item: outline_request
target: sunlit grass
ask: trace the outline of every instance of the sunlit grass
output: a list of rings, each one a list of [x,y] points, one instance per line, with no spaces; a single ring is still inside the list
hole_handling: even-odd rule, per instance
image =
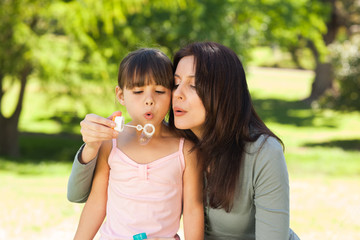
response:
[[[52,168],[59,168],[59,164],[53,163],[54,164],[43,166],[40,165],[38,170],[32,168],[36,166],[26,165],[34,171],[25,170],[26,174],[22,174],[18,169],[26,166],[21,164],[21,166],[14,169],[16,174],[10,173],[13,171],[0,171],[0,193],[1,197],[0,220],[0,239],[60,239],[71,239],[76,228],[77,220],[83,206],[69,203],[64,194],[66,193],[67,179],[65,176],[65,168],[70,171],[68,167],[60,166],[60,174]],[[65,236],[61,231],[58,226],[66,224]]]

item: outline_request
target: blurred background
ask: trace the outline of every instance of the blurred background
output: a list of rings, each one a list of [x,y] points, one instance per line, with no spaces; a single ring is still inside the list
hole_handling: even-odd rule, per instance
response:
[[[128,53],[140,47],[154,47],[162,49],[171,59],[176,50],[190,42],[207,40],[221,43],[235,50],[245,65],[249,86],[257,111],[265,122],[285,143],[285,155],[289,169],[291,193],[291,226],[302,239],[360,239],[360,86],[360,0],[207,0],[107,0],[0,0],[0,226],[0,239],[72,239],[83,205],[68,202],[66,198],[67,181],[75,153],[82,143],[79,123],[87,113],[94,113],[106,117],[116,110],[124,110],[115,101],[114,88],[117,82],[117,68],[122,58]]]

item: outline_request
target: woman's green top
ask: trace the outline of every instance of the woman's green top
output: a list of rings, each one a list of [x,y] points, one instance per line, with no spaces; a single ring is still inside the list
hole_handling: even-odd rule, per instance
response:
[[[232,210],[227,212],[223,209],[216,209],[205,207],[205,239],[210,240],[278,240],[299,239],[296,235],[289,227],[289,185],[287,168],[281,144],[274,138],[261,136],[258,140],[253,143],[249,143],[246,148],[246,152],[239,178],[238,189],[234,201]],[[85,202],[89,193],[96,160],[91,161],[89,164],[83,165],[79,163],[78,156],[80,149],[75,158],[68,185],[68,199],[73,202]]]

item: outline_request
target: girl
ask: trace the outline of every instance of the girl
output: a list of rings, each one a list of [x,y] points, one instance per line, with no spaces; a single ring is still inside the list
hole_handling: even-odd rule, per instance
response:
[[[118,85],[115,90],[117,99],[127,110],[132,119],[130,125],[138,125],[153,124],[156,130],[150,141],[145,145],[140,144],[139,139],[141,133],[132,128],[126,128],[113,140],[104,141],[100,147],[94,178],[90,194],[82,213],[76,234],[74,239],[93,239],[100,226],[101,239],[132,239],[133,235],[145,232],[149,238],[174,238],[179,228],[179,221],[183,210],[185,239],[203,239],[202,173],[195,156],[195,151],[189,151],[192,147],[190,142],[176,136],[163,120],[169,111],[171,99],[171,91],[173,84],[173,70],[171,62],[162,52],[154,49],[141,49],[131,53],[121,61],[118,77]],[[96,148],[97,142],[88,142],[87,148]],[[102,226],[103,221],[106,215],[106,220]]]

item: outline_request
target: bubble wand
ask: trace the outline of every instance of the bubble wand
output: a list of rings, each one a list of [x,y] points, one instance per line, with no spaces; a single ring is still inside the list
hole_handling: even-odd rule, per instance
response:
[[[142,131],[142,132],[139,139],[140,144],[144,145],[148,143],[152,137],[155,132],[155,128],[154,125],[149,123],[144,125],[145,126],[139,125],[141,124],[134,126],[136,125],[125,124],[125,122],[124,117],[120,116],[115,116],[114,115],[113,120],[116,124],[116,127],[113,129],[119,132],[123,132],[125,126],[129,127],[134,128],[138,131]]]

